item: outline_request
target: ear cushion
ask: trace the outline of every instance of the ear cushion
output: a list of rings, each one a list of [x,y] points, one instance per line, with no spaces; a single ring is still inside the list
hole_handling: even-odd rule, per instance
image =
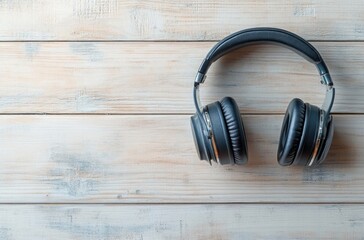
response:
[[[304,103],[301,99],[295,98],[289,103],[282,125],[279,143],[278,147],[277,156],[279,164],[283,166],[287,166],[292,164],[296,156],[300,143],[302,135],[305,118],[305,114],[306,108]]]
[[[246,163],[248,159],[247,152],[247,144],[246,137],[243,124],[238,107],[234,99],[230,97],[226,97],[221,100],[221,106],[225,121],[232,148],[235,164],[242,164]]]
[[[305,166],[308,165],[312,157],[315,146],[320,123],[320,109],[316,106],[308,104],[310,103],[305,103],[306,110],[305,113],[305,120],[302,132],[301,140],[293,164]]]
[[[211,142],[216,159],[221,165],[228,164],[233,164],[235,163],[229,135],[226,125],[223,112],[222,111],[220,102],[215,102],[206,106],[206,110],[208,113],[211,122],[211,126],[213,135],[212,134]]]

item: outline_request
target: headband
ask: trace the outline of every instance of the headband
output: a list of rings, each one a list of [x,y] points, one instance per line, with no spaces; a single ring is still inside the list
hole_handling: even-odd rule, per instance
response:
[[[321,83],[327,86],[326,96],[322,108],[328,117],[334,101],[335,91],[329,71],[323,59],[317,50],[308,42],[296,34],[277,28],[250,28],[252,29],[243,30],[232,34],[217,43],[209,52],[201,64],[195,79],[193,97],[194,95],[194,103],[199,116],[203,118],[202,113],[202,109],[199,96],[199,85],[205,81],[207,71],[212,64],[214,62],[226,54],[236,49],[255,44],[264,43],[279,45],[292,50],[297,53],[316,66],[317,69],[321,78]]]

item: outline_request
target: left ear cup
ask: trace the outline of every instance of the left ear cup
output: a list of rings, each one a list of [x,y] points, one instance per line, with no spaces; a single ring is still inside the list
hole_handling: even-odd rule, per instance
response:
[[[206,109],[207,109],[211,122],[213,136],[211,141],[213,146],[214,152],[216,157],[221,164],[243,164],[247,162],[247,147],[245,134],[242,121],[239,110],[235,101],[229,97],[225,97],[221,102],[217,102],[207,105]]]
[[[241,118],[239,109],[234,99],[230,97],[226,97],[221,100],[221,105],[225,120],[232,148],[234,159],[235,164],[244,164],[248,161],[247,150],[247,144],[245,132],[243,123]]]
[[[231,146],[231,142],[229,137],[227,128],[221,106],[220,102],[215,102],[206,106],[206,110],[210,119],[211,123],[212,133],[212,137],[211,141],[215,156],[218,162],[223,165],[226,164],[234,164],[233,150]]]
[[[197,153],[200,159],[201,160],[205,160],[209,162],[213,159],[216,160],[213,151],[212,147],[209,140],[207,136],[207,131],[205,134],[203,128],[203,123],[196,113],[191,118],[191,122],[190,120],[192,132]]]

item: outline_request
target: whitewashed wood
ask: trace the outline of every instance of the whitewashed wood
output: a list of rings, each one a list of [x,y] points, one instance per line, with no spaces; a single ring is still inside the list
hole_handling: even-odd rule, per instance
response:
[[[46,205],[30,203],[211,203],[221,202],[332,203],[363,202],[363,127],[364,115],[337,115],[336,137],[327,164],[315,169],[281,168],[276,164],[275,153],[282,116],[244,116],[248,132],[250,163],[245,167],[211,167],[197,160],[189,128],[188,115],[154,116],[21,116],[0,116],[0,203],[28,203],[23,205],[13,204],[0,204],[0,239],[243,239],[357,239],[363,236],[363,205],[231,204],[217,205],[175,204],[79,205]],[[191,85],[196,69],[213,42],[126,43],[96,42],[21,43],[5,42],[0,44],[0,113],[79,113],[168,114],[192,113]],[[363,1],[355,0],[350,2],[329,0],[277,1],[178,1],[65,0],[61,1],[27,0],[0,0],[0,41],[67,41],[90,40],[112,41],[155,40],[217,40],[234,31],[250,27],[269,26],[286,28],[312,40],[364,40]],[[258,47],[232,54],[216,65],[203,92],[205,103],[229,94],[237,99],[243,113],[283,113],[291,98],[296,96],[319,105],[322,96],[312,67],[290,52],[274,47]],[[337,86],[338,94],[334,111],[340,113],[363,113],[363,43],[324,43],[314,43],[327,60]],[[247,59],[237,60],[240,55],[247,55]],[[224,84],[216,79],[228,79]]]
[[[236,204],[232,205],[176,205],[0,205],[0,238],[4,240],[53,239],[73,239],[77,240],[116,239],[141,240],[156,239],[179,239],[183,240],[198,239],[210,239],[214,240],[231,239],[349,239],[361,239],[364,234],[364,205],[261,205],[257,204],[249,205]]]
[[[192,86],[195,74],[203,58],[214,43],[0,43],[0,112],[5,113],[135,113],[193,113]],[[321,105],[325,90],[319,83],[319,76],[313,66],[289,50],[274,46],[258,46],[247,48],[229,55],[213,65],[206,83],[200,91],[205,104],[218,100],[227,95],[235,97],[242,112],[267,113],[284,113],[290,100],[297,96],[312,104]],[[364,43],[339,43],[314,43],[325,59],[331,71],[337,90],[334,112],[347,113],[364,113],[364,100],[363,96],[364,86]]]
[[[211,166],[198,160],[189,126],[189,116],[185,115],[175,116],[0,116],[0,123],[0,203],[29,203],[33,202],[52,203],[74,202],[81,203],[118,203],[215,202],[315,202],[363,202],[364,194],[363,161],[364,117],[360,115],[345,115],[335,116],[336,125],[334,142],[326,163],[319,168],[281,167],[276,163],[276,153],[281,123],[283,116],[244,116],[249,148],[249,163],[245,166]]]
[[[220,39],[231,32],[250,27],[266,26],[286,28],[299,34],[308,39],[329,40],[364,40],[364,21],[362,14],[364,7],[362,0],[341,1],[337,0],[269,1],[247,1],[233,0],[225,2],[215,0],[163,1],[83,0],[74,1],[72,0],[54,1],[36,0],[6,0],[0,2],[0,40],[7,40],[163,40],[203,40]]]

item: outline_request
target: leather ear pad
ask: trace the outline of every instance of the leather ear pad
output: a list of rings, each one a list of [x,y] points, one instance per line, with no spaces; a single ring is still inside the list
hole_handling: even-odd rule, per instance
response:
[[[238,107],[234,99],[230,97],[226,97],[221,100],[221,106],[225,121],[231,145],[234,158],[234,162],[237,164],[244,164],[248,161],[247,150],[247,144],[246,137],[243,124]]]
[[[320,109],[316,106],[305,103],[306,108],[305,115],[305,120],[302,132],[302,136],[295,159],[293,164],[297,165],[301,165],[305,166],[308,165],[312,157],[316,143],[317,136],[319,128],[320,122]]]
[[[305,114],[306,108],[304,103],[301,99],[295,98],[289,103],[282,125],[279,143],[278,147],[277,156],[279,164],[283,166],[287,166],[292,164],[296,156],[299,146],[301,140],[302,134],[305,118]]]
[[[219,163],[223,165],[226,164],[234,164],[234,160],[233,151],[231,146],[230,139],[226,125],[223,112],[222,111],[220,102],[215,102],[206,106],[207,111],[210,118],[212,131],[213,135],[211,141],[214,150],[214,154]]]

